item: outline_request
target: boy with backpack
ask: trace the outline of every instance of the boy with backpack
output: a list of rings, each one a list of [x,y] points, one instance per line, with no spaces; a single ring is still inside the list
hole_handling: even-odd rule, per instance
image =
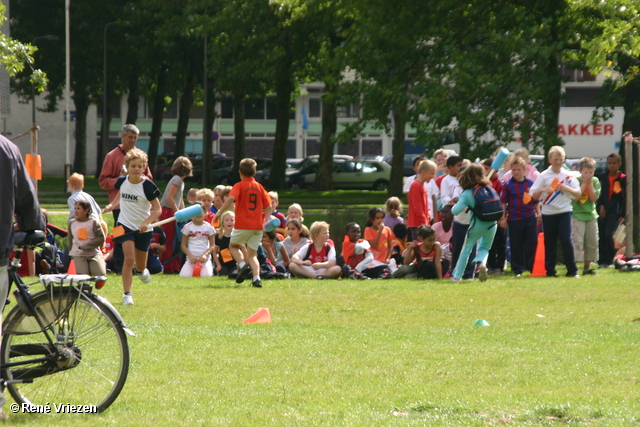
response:
[[[293,256],[289,265],[290,271],[298,277],[304,277],[318,279],[338,278],[342,272],[341,267],[337,265],[335,248],[328,243],[329,237],[329,224],[323,221],[316,221],[310,226],[311,242],[304,246]]]

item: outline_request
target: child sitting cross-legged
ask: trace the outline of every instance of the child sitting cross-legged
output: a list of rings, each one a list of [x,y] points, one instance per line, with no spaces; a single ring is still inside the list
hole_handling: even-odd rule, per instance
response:
[[[342,255],[344,259],[344,264],[342,267],[342,275],[344,278],[361,279],[380,278],[381,279],[392,278],[390,269],[388,265],[383,265],[373,266],[374,258],[369,242],[361,239],[361,228],[356,222],[350,222],[345,228],[345,235],[342,248]]]
[[[440,244],[436,239],[436,232],[431,226],[421,226],[418,230],[418,239],[409,243],[405,255],[404,265],[400,266],[393,276],[395,278],[405,277],[410,278],[440,279],[443,278],[443,272],[448,271],[449,265],[448,261],[441,259],[442,253]]]
[[[320,279],[337,278],[341,275],[342,271],[341,267],[336,264],[336,253],[335,248],[328,243],[329,237],[329,224],[323,221],[317,221],[310,226],[311,242],[300,249],[297,253],[293,255],[289,268],[292,273],[299,277],[303,277]]]

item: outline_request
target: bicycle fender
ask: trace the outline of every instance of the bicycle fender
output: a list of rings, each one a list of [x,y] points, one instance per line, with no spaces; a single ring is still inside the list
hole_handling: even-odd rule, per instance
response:
[[[92,294],[92,298],[96,299],[105,305],[114,315],[117,318],[123,329],[129,336],[136,337],[137,335],[131,330],[127,327],[123,319],[120,314],[110,302],[105,298],[97,294]]]

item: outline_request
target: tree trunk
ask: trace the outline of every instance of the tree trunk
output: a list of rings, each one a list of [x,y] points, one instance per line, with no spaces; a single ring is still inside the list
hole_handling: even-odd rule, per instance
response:
[[[150,135],[149,148],[149,167],[152,171],[155,169],[158,151],[159,142],[161,135],[162,125],[164,113],[164,109],[166,105],[165,101],[166,89],[166,69],[164,65],[161,65],[159,69],[157,77],[156,90],[153,99],[153,112],[152,127]],[[155,179],[159,179],[159,177],[154,177]]]
[[[215,80],[207,77],[207,86],[206,95],[207,101],[203,121],[203,140],[202,181],[201,181],[203,188],[209,187],[211,180],[211,173],[203,173],[206,171],[210,171],[212,167],[212,162],[213,158],[212,154],[213,148],[213,142],[212,138],[214,121],[216,116],[216,112],[215,108],[216,104],[214,86],[215,88]]]
[[[285,176],[287,152],[287,145],[289,137],[290,115],[291,94],[294,88],[293,78],[290,73],[290,63],[288,69],[281,69],[278,78],[276,89],[276,94],[277,116],[275,137],[272,156],[273,161],[269,181],[269,187],[273,189],[285,189]]]
[[[86,175],[87,146],[86,143],[87,113],[89,105],[85,91],[79,91],[74,94],[73,98],[76,110],[75,137],[76,141],[75,148],[75,154],[73,171],[81,174]]]
[[[393,109],[394,124],[393,135],[394,133],[392,167],[389,186],[387,191],[389,196],[395,196],[400,197],[403,193],[404,160],[405,150],[405,142],[406,136],[405,132],[406,118],[406,104],[397,104]]]
[[[127,115],[126,119],[125,124],[135,124],[137,120],[138,116],[139,92],[139,79],[138,74],[135,70],[130,76],[127,101],[128,105]]]
[[[240,161],[245,158],[246,153],[245,142],[245,108],[246,90],[244,88],[234,91],[233,98],[234,130],[234,163],[232,169],[231,176],[236,177],[239,181],[239,176],[238,174]]]
[[[106,112],[102,111],[104,116],[106,113],[106,125],[103,130],[104,121],[101,121],[101,136],[97,156],[97,167],[96,176],[101,175],[101,169],[103,165],[104,159],[111,148],[110,146],[109,129],[113,114],[111,106],[115,97],[114,83],[109,82],[107,92],[107,105]]]
[[[196,72],[194,64],[191,63],[188,74],[185,81],[185,85],[180,100],[178,122],[177,121],[176,143],[175,154],[181,156],[185,154],[186,136],[189,122],[190,110],[194,102],[194,91],[196,80]]]
[[[333,189],[332,172],[333,174],[333,158],[334,146],[336,142],[335,136],[337,131],[337,104],[336,100],[338,84],[330,83],[325,82],[325,92],[322,98],[322,130],[320,142],[320,150],[317,171],[314,184],[314,189],[318,191],[327,191]]]

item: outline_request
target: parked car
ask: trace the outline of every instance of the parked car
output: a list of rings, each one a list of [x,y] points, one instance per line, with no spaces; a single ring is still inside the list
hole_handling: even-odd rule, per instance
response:
[[[264,186],[268,183],[270,177],[271,167],[269,167],[264,169],[257,171],[255,179]],[[286,170],[291,170],[296,168],[304,160],[299,158],[286,158]]]
[[[391,172],[391,166],[383,161],[334,161],[334,170],[332,175],[333,187],[337,189],[355,189],[384,191],[388,188]],[[314,183],[317,170],[317,166],[314,170],[300,175],[299,188],[304,188],[311,187]]]
[[[595,175],[599,175],[608,172],[607,165],[607,158],[599,158],[594,160],[596,161]],[[568,166],[569,170],[575,171],[579,173],[579,165],[580,159],[566,159],[564,164]]]
[[[239,174],[233,172],[233,161],[229,165],[229,166],[217,169],[213,171],[212,177],[212,181],[213,185],[232,185],[240,181]],[[256,166],[257,172],[271,167],[272,159],[268,158],[254,158],[257,164]]]
[[[157,158],[156,167],[153,173],[154,177],[162,177],[165,171],[170,170],[175,160],[178,156],[171,152],[164,152],[159,154]],[[184,154],[187,157],[193,162],[197,159],[202,159],[202,153],[189,152]]]
[[[297,168],[285,171],[286,178],[286,187],[294,189],[305,188],[306,184],[305,175],[313,174],[315,180],[315,173],[317,172],[318,162],[318,157],[302,161],[302,165]],[[334,164],[334,168],[341,163],[347,161],[346,159],[334,156],[333,162]]]
[[[185,178],[185,181],[194,182],[201,182],[202,176],[202,158],[192,160],[193,169],[193,173],[191,177]],[[221,168],[225,168],[233,164],[233,158],[225,157],[214,157],[210,169],[212,174],[217,170]],[[162,173],[158,178],[168,182],[172,177],[170,168]]]

